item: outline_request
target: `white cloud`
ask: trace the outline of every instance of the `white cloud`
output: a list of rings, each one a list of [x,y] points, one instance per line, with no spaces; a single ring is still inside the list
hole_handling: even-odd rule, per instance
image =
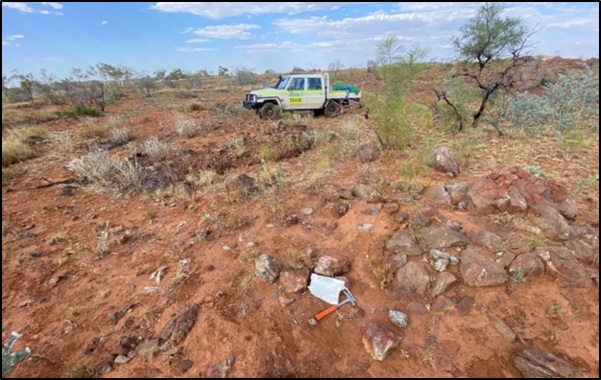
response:
[[[221,2],[158,2],[150,7],[150,9],[172,13],[188,13],[212,19],[218,19],[246,14],[254,15],[259,14],[273,13],[296,14],[310,11],[325,10],[335,10],[345,5],[354,4],[343,2],[282,2],[278,3],[264,2]]]
[[[234,25],[227,25],[209,26],[195,30],[193,33],[201,37],[211,38],[218,39],[249,39],[254,35],[248,30],[260,29],[260,25],[246,24],[238,24]]]
[[[12,9],[18,10],[25,13],[32,13],[35,11],[25,3],[17,2],[2,2],[2,7],[6,7]]]
[[[9,35],[5,38],[10,41],[18,39],[23,39],[24,37],[23,35],[17,34],[12,34],[14,35]]]
[[[103,26],[108,24],[108,21],[106,20],[104,20],[100,22],[100,26],[101,24]]]
[[[424,18],[414,13],[396,13],[390,14],[382,11],[378,11],[366,16],[351,18],[346,18],[339,20],[334,20],[326,16],[294,19],[286,18],[275,21],[274,25],[283,31],[294,34],[315,35],[343,38],[355,36],[375,35],[384,33],[389,34],[393,33],[401,35],[406,34],[410,28],[416,28],[419,26],[424,26]]]
[[[190,39],[185,41],[185,43],[202,43],[210,41],[209,39],[203,38],[199,38],[195,39]]]
[[[2,46],[11,46],[18,47],[23,46],[19,43],[15,41],[25,38],[23,35],[18,34],[14,34],[12,35],[8,35],[3,39],[2,40]]]
[[[362,39],[345,40],[317,41],[301,44],[291,41],[287,41],[280,43],[259,43],[233,46],[237,49],[244,50],[248,53],[258,53],[277,52],[283,50],[293,52],[304,52],[309,51],[314,52],[325,53],[337,50],[346,52],[351,51],[363,51],[372,47],[377,43],[377,38],[360,38]]]
[[[201,52],[214,51],[218,49],[210,48],[190,47],[179,47],[175,50],[178,52],[183,52],[187,53],[194,52]]]
[[[20,2],[2,2],[2,6],[10,9],[14,9],[20,11],[24,13],[38,13],[47,15],[49,14],[60,15],[64,15],[60,12],[58,10],[62,9],[63,5],[59,3],[51,2],[43,2],[40,5],[53,8],[56,11],[41,10],[37,10],[29,6],[28,4]],[[35,4],[39,4],[41,3],[33,3]]]
[[[598,17],[596,20],[588,19],[574,19],[561,22],[554,22],[544,25],[550,29],[570,29],[579,27],[594,26],[596,21],[598,27]]]
[[[59,10],[63,8],[63,5],[59,3],[53,2],[42,2],[43,7],[44,6],[47,6],[52,8],[56,10]]]

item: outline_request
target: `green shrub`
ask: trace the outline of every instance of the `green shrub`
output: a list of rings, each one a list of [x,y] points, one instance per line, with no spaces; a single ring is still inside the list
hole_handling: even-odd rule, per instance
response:
[[[22,335],[17,332],[13,331],[9,337],[8,341],[3,345],[2,350],[2,377],[4,378],[12,369],[16,364],[31,354],[31,350],[27,347],[20,351],[10,352],[13,346],[15,341]]]
[[[522,93],[508,100],[505,105],[499,112],[497,119],[488,121],[496,124],[505,123],[511,128],[522,130],[530,134],[540,133],[547,128],[563,131],[577,127],[585,127],[592,128],[598,125],[599,103],[599,77],[598,72],[586,67],[586,69],[559,76],[558,80],[554,83],[546,84],[541,96]]]
[[[59,111],[60,115],[65,117],[74,118],[85,116],[94,117],[98,117],[103,116],[102,111],[93,107],[77,106],[70,110]]]
[[[376,134],[382,146],[389,149],[404,149],[412,142],[415,132],[412,117],[412,109],[413,105],[408,96],[414,81],[425,67],[418,62],[425,56],[425,51],[417,47],[407,52],[403,52],[403,48],[399,43],[399,36],[392,35],[386,37],[384,41],[379,45],[377,51],[381,77],[384,82],[384,90],[380,93],[367,97],[367,103],[372,117],[376,125]]]

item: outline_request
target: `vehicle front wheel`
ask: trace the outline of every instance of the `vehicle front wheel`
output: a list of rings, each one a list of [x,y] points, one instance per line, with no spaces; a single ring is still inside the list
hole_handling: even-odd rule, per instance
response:
[[[276,104],[269,102],[270,103],[266,103],[261,107],[260,112],[261,117],[268,120],[276,120],[280,117],[280,113],[281,113],[279,108]]]
[[[333,101],[331,101],[325,106],[324,111],[325,116],[331,118],[339,116],[341,114],[342,106],[337,103]]]

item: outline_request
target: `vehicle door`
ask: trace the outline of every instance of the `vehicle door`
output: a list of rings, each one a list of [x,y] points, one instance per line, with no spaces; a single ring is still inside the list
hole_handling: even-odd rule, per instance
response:
[[[305,77],[292,77],[288,85],[288,95],[284,101],[284,108],[288,110],[299,110],[305,108],[306,86],[307,81]]]
[[[307,77],[307,90],[305,95],[303,99],[304,109],[320,109],[324,105],[325,99],[325,84],[322,76]]]

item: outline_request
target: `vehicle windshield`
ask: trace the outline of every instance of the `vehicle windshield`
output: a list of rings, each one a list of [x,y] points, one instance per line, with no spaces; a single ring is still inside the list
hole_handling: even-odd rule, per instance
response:
[[[279,90],[285,90],[287,87],[290,80],[290,77],[283,77],[278,83],[275,88]]]

